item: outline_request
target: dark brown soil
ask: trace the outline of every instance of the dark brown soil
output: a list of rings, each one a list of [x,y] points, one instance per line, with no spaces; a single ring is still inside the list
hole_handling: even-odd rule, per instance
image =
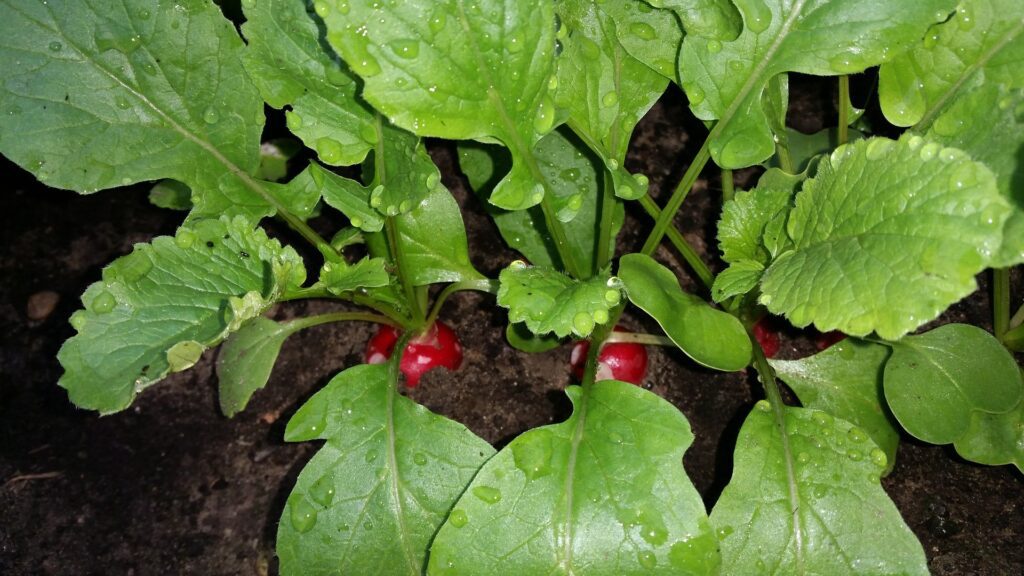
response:
[[[98,279],[102,265],[153,235],[172,233],[181,215],[149,206],[144,185],[84,197],[43,187],[5,160],[0,169],[8,185],[0,197],[0,476],[0,574],[125,575],[194,574],[203,576],[276,573],[273,544],[278,516],[296,475],[317,445],[283,443],[283,425],[300,404],[341,369],[358,363],[369,329],[361,324],[327,325],[300,333],[287,342],[268,388],[258,393],[247,410],[230,421],[218,413],[211,352],[192,370],[174,376],[146,391],[128,411],[104,418],[74,408],[56,383],[61,372],[54,355],[71,330],[66,321],[85,286]],[[1007,575],[1024,573],[1024,481],[1010,467],[988,468],[961,461],[950,449],[906,441],[901,448],[895,472],[883,483],[923,544],[936,575]],[[435,411],[457,420],[499,446],[528,428],[565,418],[568,407],[561,391],[569,381],[567,346],[532,357],[509,348],[503,341],[504,316],[485,295],[467,294],[452,298],[441,318],[455,326],[467,347],[464,369],[455,374],[429,373],[411,396]],[[710,506],[728,480],[732,447],[739,425],[761,391],[750,374],[721,374],[702,369],[670,349],[652,349],[651,390],[675,403],[690,420],[697,439],[685,458],[685,468]],[[653,194],[664,202],[695,150],[687,134],[701,134],[703,127],[688,121],[680,97],[671,95],[648,116],[636,139],[630,167],[650,175]],[[446,182],[464,205],[476,265],[491,275],[515,256],[501,247],[494,229],[451,170],[451,150],[436,143],[434,156],[446,170]],[[709,173],[692,194],[676,224],[701,252],[713,254],[720,180]],[[947,313],[943,320],[988,324],[988,297],[981,291]],[[649,224],[644,214],[631,212],[619,249],[637,250]],[[61,298],[47,319],[29,320],[29,300],[41,291],[55,291]],[[279,318],[325,310],[335,305],[311,302],[284,305],[273,312]],[[806,340],[794,331],[782,353],[794,357],[807,349]],[[663,249],[657,257],[677,267],[685,286],[699,290],[671,252]],[[641,317],[628,317],[628,326],[654,331]]]

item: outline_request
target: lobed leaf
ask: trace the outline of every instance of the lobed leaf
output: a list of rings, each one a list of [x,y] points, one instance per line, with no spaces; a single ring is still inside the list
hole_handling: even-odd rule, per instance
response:
[[[525,322],[530,331],[539,336],[552,332],[560,339],[571,333],[580,338],[588,337],[595,326],[609,322],[609,310],[618,304],[621,298],[620,284],[606,272],[586,280],[576,280],[554,269],[529,265],[517,260],[501,271],[499,278],[500,284],[497,295],[497,303],[509,310],[510,323]]]
[[[1021,399],[1024,389],[1019,368],[1010,353],[989,333],[974,326],[962,324],[948,324],[925,333],[906,337],[892,343],[893,353],[885,367],[884,380],[885,397],[895,417],[910,434],[924,441],[936,444],[948,444],[963,438],[971,426],[974,413],[1002,414],[1011,411]]]
[[[887,346],[848,338],[817,354],[797,360],[769,360],[776,373],[795,393],[804,407],[829,413],[863,429],[886,455],[886,474],[893,468],[900,436],[883,397],[883,372],[891,351]]]
[[[879,98],[882,110],[888,120],[898,126],[916,126],[921,130],[927,129],[936,118],[955,98],[960,91],[982,84],[1004,84],[1009,88],[1024,89],[1024,5],[1016,0],[962,0],[956,12],[945,22],[933,26],[924,37],[916,42],[912,49],[882,66],[879,73]]]
[[[362,288],[377,288],[387,286],[391,283],[391,277],[386,268],[386,261],[382,258],[375,258],[365,257],[355,263],[351,264],[340,262],[325,262],[321,269],[319,283],[332,293],[339,295]]]
[[[656,320],[668,336],[685,354],[698,363],[718,370],[735,371],[744,369],[751,361],[752,345],[742,323],[734,316],[711,307],[703,300],[682,290],[672,272],[649,257],[641,254],[627,254],[620,259],[618,272],[631,302]]]
[[[262,388],[267,384],[283,343],[296,329],[287,324],[283,324],[261,316],[257,316],[243,324],[239,330],[229,336],[220,350],[216,365],[216,371],[218,382],[218,399],[222,413],[229,418],[240,412],[245,408],[254,392]]]
[[[734,198],[724,204],[717,229],[718,240],[723,260],[731,264],[747,261],[766,265],[792,243],[785,232],[785,224],[792,206],[794,191],[789,189],[765,187],[761,186],[750,191],[740,191],[735,194]],[[770,235],[775,230],[784,240],[776,240]],[[767,244],[771,244],[771,250]]]
[[[387,365],[361,365],[343,371],[299,409],[288,423],[285,439],[292,442],[322,439],[326,442],[301,472],[285,506],[278,529],[277,549],[283,575],[385,574],[418,576],[424,573],[428,546],[454,503],[481,466],[494,452],[491,446],[461,425],[433,413],[396,392],[397,364],[398,355]]]
[[[243,58],[245,68],[268,104],[276,109],[291,108],[287,112],[287,127],[310,148],[316,150],[321,161],[330,165],[350,165],[360,163],[376,142],[376,112],[358,97],[359,83],[354,75],[327,44],[320,29],[322,24],[313,12],[314,0],[260,0],[241,3],[247,21],[240,28],[247,42]]]
[[[600,160],[570,131],[559,128],[543,138],[535,149],[538,156],[547,160],[540,162],[540,168],[549,183],[554,205],[562,207],[555,216],[568,215],[571,219],[562,222],[568,241],[568,250],[585,271],[597,271],[596,257],[602,206],[600,200],[604,184],[601,175]],[[561,267],[556,246],[548,233],[543,213],[538,206],[522,211],[506,211],[488,204],[485,208],[493,219],[505,241],[533,264],[552,268]],[[460,164],[476,194],[482,198],[487,198],[494,184],[508,170],[508,156],[502,148],[462,142],[459,146]],[[614,202],[609,236],[609,253],[614,250],[616,238],[624,220],[624,205],[620,202]]]
[[[241,324],[265,311],[285,288],[299,286],[305,275],[301,258],[290,248],[284,248],[242,217],[217,220],[197,220],[179,229],[174,237],[158,237],[149,244],[137,244],[133,252],[114,261],[103,270],[103,280],[90,285],[81,298],[86,309],[76,312],[70,321],[78,333],[64,343],[57,357],[66,371],[59,381],[76,405],[109,414],[126,408],[140,391],[173,372],[190,368],[205,349],[218,343]]]
[[[559,60],[555,104],[569,112],[569,125],[602,160],[612,179],[616,196],[627,199],[638,199],[647,193],[647,177],[641,174],[631,175],[623,167],[630,137],[635,126],[665,90],[668,81],[629,54],[618,41],[616,20],[592,2],[575,0],[558,5],[562,24],[569,29],[568,46]],[[633,0],[631,5],[641,5],[639,1]],[[611,3],[618,7],[624,3]]]
[[[370,206],[370,199],[371,189],[356,181],[333,173],[312,162],[307,169],[315,184],[320,190],[325,203],[341,212],[349,219],[352,226],[366,232],[378,232],[382,230],[384,225],[384,218],[382,214]]]
[[[394,218],[401,253],[409,273],[407,280],[415,286],[425,285],[434,283],[479,280],[484,278],[470,262],[466,232],[459,206],[450,192],[439,183],[429,189],[424,199],[409,211]]]
[[[721,539],[724,574],[808,575],[813,574],[846,575],[873,574],[929,575],[924,550],[880,485],[879,478],[886,464],[886,456],[863,431],[827,413],[809,409],[784,407],[781,421],[774,416],[768,401],[761,401],[748,417],[740,431],[735,453],[733,476],[709,516]]]
[[[532,149],[538,140],[555,126],[556,116],[548,85],[554,70],[555,31],[553,5],[545,0],[511,0],[373,3],[325,0],[319,13],[327,26],[327,39],[365,83],[363,97],[399,126],[421,136],[499,141],[509,148],[513,159],[511,172],[496,187],[490,201],[505,209],[523,209],[541,202],[548,187],[539,174]]]
[[[710,137],[711,156],[722,168],[741,168],[762,162],[774,153],[775,145],[762,102],[762,95],[769,81],[776,75],[791,72],[828,76],[855,73],[884,62],[921,38],[929,24],[951,12],[956,4],[955,0],[924,0],[916,2],[889,2],[880,0],[735,0],[746,26],[735,42],[726,42],[694,36],[685,37],[679,60],[679,72],[693,112],[703,121],[719,120]]]
[[[859,337],[875,332],[884,339],[896,339],[937,316],[951,304],[975,290],[974,276],[988,266],[1002,239],[1002,227],[1010,212],[1009,204],[998,194],[992,172],[960,151],[924,141],[918,136],[905,136],[898,141],[874,138],[845,145],[820,162],[817,175],[806,181],[797,196],[787,224],[793,247],[773,260],[762,278],[760,302],[775,314],[785,314],[792,323],[800,328],[813,322],[820,331],[838,330]]]
[[[243,46],[234,29],[212,2],[185,0],[173,4],[156,0],[125,0],[116,4],[59,0],[2,0],[0,66],[6,76],[0,95],[0,151],[48,185],[86,193],[147,180],[174,179],[192,188],[193,217],[244,215],[253,219],[271,214],[282,208],[270,192],[250,177],[259,167],[259,140],[264,121],[262,101],[241,64]]]
[[[1004,267],[1024,262],[1024,90],[1011,91],[1000,85],[986,83],[969,90],[962,90],[936,117],[924,134],[925,138],[943,145],[962,149],[975,160],[983,163],[993,171],[999,191],[1011,202],[1013,210],[1004,228],[1003,242],[993,262],[993,267]]]
[[[672,405],[652,393],[623,382],[607,380],[585,389],[573,385],[566,390],[575,407],[568,421],[531,430],[518,437],[485,464],[455,506],[432,544],[428,573],[433,576],[531,574],[574,574],[626,576],[637,574],[717,574],[720,561],[717,542],[707,522],[702,501],[681,466],[682,455],[693,439],[687,420]]]

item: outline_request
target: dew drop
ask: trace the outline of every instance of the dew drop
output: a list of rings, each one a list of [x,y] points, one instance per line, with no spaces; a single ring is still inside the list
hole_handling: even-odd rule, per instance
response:
[[[89,309],[96,314],[105,314],[110,312],[116,307],[116,300],[112,294],[109,291],[103,290],[90,302]]]
[[[613,171],[618,169],[619,163],[617,159],[613,158],[606,158],[605,162],[608,168]]]
[[[873,463],[880,468],[884,468],[887,464],[887,457],[886,453],[882,450],[878,448],[873,448],[870,453],[870,458]]]
[[[960,30],[967,31],[973,29],[975,25],[975,20],[970,10],[966,6],[962,5],[957,10],[958,26]]]
[[[738,72],[742,71],[743,67],[743,63],[739,60],[731,60],[728,64],[729,68],[734,72]]]
[[[291,499],[290,504],[290,512],[289,516],[293,528],[300,533],[305,533],[311,530],[315,526],[317,519],[317,510],[310,503],[300,496]]]
[[[428,21],[428,25],[431,31],[435,34],[439,32],[445,27],[447,17],[443,8],[437,9]]]
[[[417,58],[419,54],[419,42],[414,39],[398,39],[390,42],[388,46],[396,55],[404,59],[409,59],[409,60]]]
[[[827,493],[827,487],[819,485],[813,489],[813,493],[816,498],[823,498]]]
[[[319,156],[323,161],[329,164],[338,164],[342,161],[343,155],[342,145],[338,142],[328,137],[322,137],[316,141],[316,149]]]
[[[869,160],[876,161],[881,160],[888,156],[894,144],[894,142],[885,138],[873,138],[868,142],[866,150],[866,155]]]
[[[656,556],[653,552],[644,550],[637,553],[637,559],[640,566],[646,569],[651,569],[655,568],[657,564],[657,560]]]
[[[808,453],[804,452],[800,452],[797,457],[797,461],[802,464],[806,464],[810,461],[810,457]]]
[[[118,269],[118,274],[125,282],[137,282],[146,276],[153,266],[153,261],[145,251],[140,248],[118,261],[116,265]]]
[[[333,501],[336,492],[334,478],[332,474],[327,474],[315,482],[311,487],[309,493],[314,501],[324,507],[330,507]]]
[[[667,530],[661,526],[642,526],[640,533],[642,538],[649,543],[656,546],[664,543],[667,537]]]
[[[912,150],[917,150],[924,143],[924,139],[920,136],[914,135],[907,139],[906,143],[908,147]]]
[[[69,323],[76,331],[81,332],[85,325],[87,321],[86,314],[83,310],[78,310],[73,313],[69,319]]]
[[[461,528],[465,526],[468,522],[468,517],[465,511],[461,509],[454,509],[449,516],[449,522],[456,528]]]
[[[851,427],[848,432],[848,436],[851,441],[856,443],[860,443],[866,440],[867,436],[864,431],[857,427]]]
[[[190,230],[182,227],[177,233],[174,239],[176,246],[182,249],[189,249],[194,243],[196,238],[196,234]]]
[[[304,122],[302,117],[298,114],[292,111],[288,111],[286,114],[286,124],[289,130],[293,132],[300,130],[303,126]]]
[[[926,162],[934,159],[938,154],[941,148],[939,144],[930,142],[921,147],[919,154],[921,160]]]
[[[923,44],[924,49],[930,49],[936,46],[940,38],[938,32],[931,32],[924,37]]]
[[[349,220],[352,225],[352,226],[357,228],[361,228],[363,224],[363,220],[361,218],[357,217],[353,217]]]
[[[371,450],[366,453],[364,457],[364,461],[369,464],[374,462],[377,458],[377,454],[375,450]]]
[[[536,430],[529,435],[512,444],[513,459],[516,466],[530,481],[551,474],[551,460],[553,452],[552,435],[548,430]]]
[[[208,124],[212,124],[216,123],[219,119],[219,115],[217,111],[214,107],[208,107],[203,114],[203,121]]]
[[[593,312],[593,319],[596,324],[604,324],[609,320],[609,316],[607,310],[600,309]]]
[[[956,160],[963,154],[955,148],[944,148],[939,152],[939,156],[941,160],[948,163]]]
[[[510,53],[519,53],[523,48],[525,43],[522,30],[517,29],[511,33],[508,37],[506,45],[506,50]]]
[[[115,98],[115,104],[118,108],[122,110],[126,110],[131,107],[130,102],[123,96],[119,96]]]
[[[51,41],[48,46],[49,50],[53,52],[60,52],[63,47],[62,43],[58,41]]]
[[[326,18],[330,12],[330,5],[324,0],[315,0],[314,5],[314,10],[317,15],[322,18]]]
[[[864,457],[863,453],[859,450],[855,449],[850,449],[847,453],[847,457],[852,461],[861,461]]]
[[[766,400],[759,400],[756,404],[757,409],[763,412],[771,412],[771,407],[770,403]]]
[[[636,173],[632,175],[634,180],[641,188],[645,188],[649,185],[649,180],[647,176],[641,173]]]
[[[337,11],[343,15],[347,15],[350,11],[350,6],[348,0],[343,0],[337,3]]]
[[[630,32],[636,36],[644,40],[653,40],[657,38],[657,31],[650,25],[643,22],[634,22],[629,27]]]
[[[602,98],[601,102],[604,107],[612,107],[618,103],[618,96],[617,92],[613,90],[606,93]]]
[[[590,334],[594,327],[594,320],[592,316],[585,312],[578,312],[573,318],[573,332],[580,336],[585,336]]]
[[[717,536],[719,540],[723,540],[732,534],[734,530],[733,527],[727,525],[722,527],[717,530]]]
[[[833,418],[828,414],[824,412],[818,411],[814,411],[812,418],[817,425],[824,428],[831,427],[833,423]]]
[[[538,108],[537,114],[534,120],[534,129],[539,134],[545,134],[550,131],[553,126],[555,118],[555,109],[553,101],[549,97],[545,96],[541,101]]]
[[[574,168],[570,168],[562,171],[560,175],[563,180],[576,181],[580,175],[579,169]]]
[[[557,76],[553,75],[549,78],[548,83],[548,89],[553,91],[557,89],[558,85],[558,81]]]
[[[686,90],[687,95],[691,106],[697,106],[704,102],[706,96],[704,91],[699,87],[695,86]]]
[[[332,65],[326,68],[325,75],[326,80],[331,84],[335,86],[346,86],[352,83],[352,79],[339,67]]]
[[[720,41],[712,39],[707,42],[707,49],[711,54],[715,54],[719,53],[722,49],[722,44]]]
[[[772,14],[770,9],[765,3],[759,2],[751,2],[746,4],[750,13],[746,15],[746,27],[756,34],[763,32],[770,26],[772,19]]]
[[[604,295],[605,300],[609,305],[614,306],[618,304],[621,299],[621,295],[619,290],[607,290]]]
[[[480,500],[488,504],[494,504],[500,501],[502,497],[502,495],[499,489],[490,486],[480,485],[482,486],[477,486],[472,489],[472,493]]]
[[[423,466],[427,464],[428,460],[426,456],[422,453],[418,452],[414,454],[413,460],[415,464],[419,466]]]

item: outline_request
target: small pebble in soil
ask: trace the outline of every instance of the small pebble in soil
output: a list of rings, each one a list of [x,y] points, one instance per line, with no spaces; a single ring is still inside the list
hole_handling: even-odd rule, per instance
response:
[[[56,292],[49,290],[44,290],[33,294],[29,297],[26,307],[26,314],[29,319],[33,321],[42,321],[48,318],[54,311],[60,300],[60,295]]]

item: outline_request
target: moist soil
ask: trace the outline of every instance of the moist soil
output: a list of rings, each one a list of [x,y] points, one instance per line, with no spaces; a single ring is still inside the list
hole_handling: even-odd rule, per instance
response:
[[[269,384],[235,419],[218,413],[213,350],[193,369],[172,376],[144,392],[127,411],[104,417],[73,407],[57,383],[62,371],[55,358],[59,345],[73,333],[67,322],[86,286],[99,279],[102,266],[156,235],[173,233],[183,214],[150,206],[145,184],[88,196],[46,188],[6,159],[0,166],[6,185],[0,196],[0,457],[0,575],[38,575],[277,574],[274,540],[279,514],[298,473],[317,448],[317,443],[285,444],[284,425],[299,406],[340,370],[358,364],[371,327],[357,323],[321,326],[298,333],[286,342]],[[963,461],[950,449],[903,438],[894,472],[882,482],[922,544],[935,575],[1024,575],[1024,479],[1011,467],[985,467]],[[461,292],[445,305],[441,318],[455,328],[466,347],[464,366],[457,373],[431,372],[408,395],[432,410],[458,421],[499,447],[529,428],[565,419],[570,408],[562,390],[571,382],[568,345],[531,356],[508,347],[503,338],[506,317],[489,296]],[[710,508],[730,477],[733,445],[743,419],[762,393],[752,372],[720,373],[700,368],[674,349],[652,348],[647,387],[676,405],[690,420],[696,439],[684,458],[685,468]],[[689,119],[682,95],[670,92],[647,116],[635,135],[628,167],[649,175],[652,195],[664,204],[703,137],[704,127]],[[457,171],[450,143],[430,142],[431,151],[464,210],[474,264],[491,277],[513,258]],[[719,174],[708,171],[692,192],[675,224],[717,268],[714,232],[721,192]],[[831,91],[818,82],[794,78],[790,124],[810,132],[830,121]],[[951,308],[937,323],[966,322],[988,327],[990,311],[984,274],[979,292]],[[651,221],[632,209],[620,238],[619,252],[639,250]],[[338,304],[309,301],[278,306],[270,314],[278,320],[336,309]],[[813,352],[807,333],[787,330],[780,356],[794,358]],[[701,292],[674,252],[662,248],[656,257],[675,268],[685,288]],[[628,328],[654,333],[657,327],[637,314],[623,318]],[[739,186],[751,182],[756,170],[736,173]],[[273,231],[290,241],[287,231],[270,223]],[[314,222],[328,229],[334,222]]]

